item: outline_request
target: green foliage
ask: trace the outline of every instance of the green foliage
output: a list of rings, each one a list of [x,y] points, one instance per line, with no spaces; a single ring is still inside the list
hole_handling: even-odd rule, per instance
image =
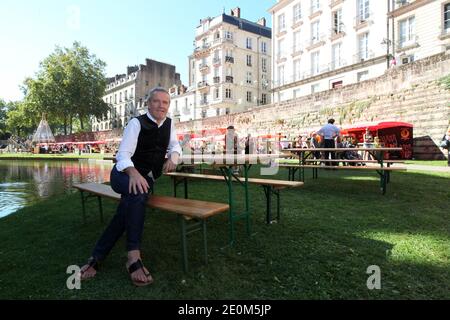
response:
[[[27,109],[32,110],[38,114],[46,113],[49,121],[63,127],[66,134],[68,127],[72,128],[71,123],[76,117],[80,122],[80,127],[82,131],[90,116],[99,117],[108,111],[108,106],[102,99],[106,86],[106,78],[104,72],[106,64],[89,53],[88,49],[76,41],[71,48],[61,48],[57,47],[53,53],[41,62],[40,68],[35,78],[24,80],[25,98],[24,103]]]
[[[6,130],[6,123],[7,107],[6,103],[1,98],[0,100],[0,140],[3,140],[5,137],[7,133]]]
[[[445,86],[446,88],[446,89],[450,90],[450,74],[444,77],[439,80],[439,83]]]

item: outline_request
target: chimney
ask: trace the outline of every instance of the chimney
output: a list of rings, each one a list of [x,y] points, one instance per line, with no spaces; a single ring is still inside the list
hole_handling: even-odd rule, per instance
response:
[[[262,26],[266,27],[266,18],[262,17],[264,18],[262,18],[257,21],[257,25],[258,24]]]
[[[231,15],[235,17],[240,18],[240,11],[241,11],[240,7],[237,7],[231,10]]]

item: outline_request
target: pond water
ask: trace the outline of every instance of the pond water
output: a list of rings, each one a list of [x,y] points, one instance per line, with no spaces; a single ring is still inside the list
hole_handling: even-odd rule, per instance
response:
[[[109,181],[110,172],[113,166],[112,161],[85,160],[75,161],[26,161],[0,160],[0,219],[15,212],[24,207],[51,196],[62,194],[70,192],[75,192],[71,188],[73,184],[85,182],[97,182],[101,183]]]

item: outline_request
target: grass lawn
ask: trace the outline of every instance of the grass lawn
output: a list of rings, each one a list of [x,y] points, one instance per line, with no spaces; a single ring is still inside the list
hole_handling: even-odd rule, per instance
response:
[[[379,190],[379,182],[375,174],[323,171],[318,180],[312,180],[309,171],[304,189],[282,191],[282,218],[279,224],[265,225],[265,203],[263,191],[255,186],[250,189],[254,236],[246,236],[244,221],[238,222],[237,243],[234,247],[221,250],[228,238],[227,215],[215,217],[208,223],[209,247],[209,266],[202,265],[201,239],[196,235],[190,240],[189,251],[190,272],[185,275],[182,270],[178,225],[175,215],[157,211],[148,211],[143,242],[144,261],[156,281],[149,287],[137,288],[133,286],[125,269],[124,238],[119,241],[95,279],[82,283],[82,289],[70,291],[66,287],[68,265],[84,263],[105,225],[100,223],[95,200],[89,206],[88,224],[82,225],[80,196],[76,193],[64,195],[21,210],[15,214],[0,220],[0,299],[264,299],[450,299],[450,175],[442,173],[394,173],[386,195],[382,196]],[[223,202],[227,201],[226,187],[222,182],[190,182],[190,196],[194,198]],[[368,290],[366,283],[369,276],[366,271],[372,264],[381,268],[381,290]],[[172,184],[168,178],[161,178],[157,183],[157,193],[170,195]],[[105,211],[107,220],[113,215],[117,203],[105,201]],[[282,171],[279,178],[287,179],[287,171]],[[255,166],[251,174],[258,174]]]
[[[444,167],[448,166],[448,162],[445,160],[429,160],[431,161],[423,160],[412,160],[410,161],[405,161],[406,164],[418,165],[431,166],[440,166]]]

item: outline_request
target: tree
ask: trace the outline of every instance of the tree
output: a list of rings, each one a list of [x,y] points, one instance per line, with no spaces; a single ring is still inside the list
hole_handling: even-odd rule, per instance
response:
[[[0,140],[5,140],[7,135],[6,125],[7,109],[7,105],[4,100],[0,99]]]
[[[63,126],[65,135],[69,129],[72,133],[74,116],[80,121],[81,130],[84,130],[85,126],[91,116],[100,117],[108,112],[108,105],[101,99],[105,92],[107,82],[104,70],[106,64],[95,56],[90,54],[87,48],[82,46],[79,42],[75,42],[72,48],[62,48],[57,47],[53,53],[41,62],[40,69],[34,79],[28,79],[24,81],[25,98],[24,102],[27,107],[40,113],[46,113],[50,122],[55,122]]]
[[[25,103],[21,102],[11,102],[7,104],[6,128],[7,132],[11,133],[24,138],[29,135],[33,134],[37,127],[39,122],[39,113],[35,110],[30,109]]]

